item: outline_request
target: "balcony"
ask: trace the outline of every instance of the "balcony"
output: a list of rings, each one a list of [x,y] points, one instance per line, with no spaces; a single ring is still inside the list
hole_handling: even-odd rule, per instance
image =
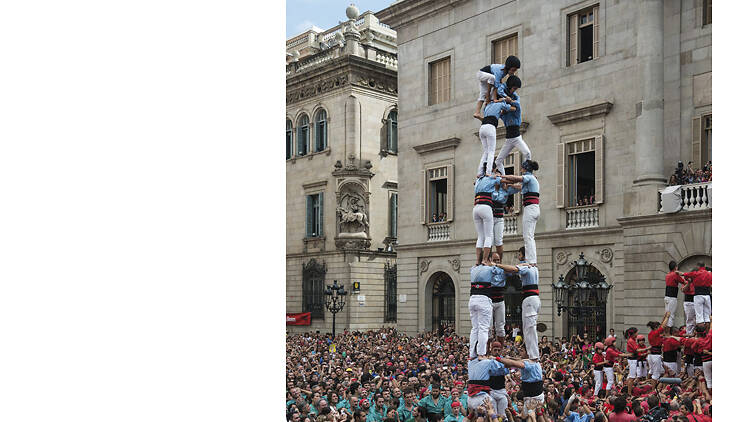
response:
[[[444,223],[431,223],[427,225],[428,233],[428,242],[437,241],[445,241],[450,240],[450,225],[449,221]]]
[[[504,215],[504,226],[503,234],[504,236],[513,235],[518,235],[518,215]]]
[[[592,205],[590,206],[583,206],[570,208],[566,209],[566,229],[572,230],[577,229],[594,228],[599,227],[599,205]]]
[[[673,213],[681,211],[691,211],[708,209],[712,208],[712,182],[699,183],[684,185],[670,186],[660,191],[660,213]]]

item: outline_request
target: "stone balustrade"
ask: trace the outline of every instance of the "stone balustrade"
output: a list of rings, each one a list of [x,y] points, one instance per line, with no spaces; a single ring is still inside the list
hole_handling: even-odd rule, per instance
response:
[[[504,217],[503,236],[510,235],[518,235],[518,215],[511,216],[506,214]]]
[[[428,237],[427,241],[443,241],[450,240],[450,223],[432,223],[427,226],[428,232]]]
[[[332,60],[339,55],[338,48],[333,48],[324,50],[319,53],[304,59],[299,62],[296,67],[296,72],[304,71],[304,69],[320,65],[328,61]]]
[[[690,211],[708,209],[712,208],[712,182],[705,182],[676,186],[679,188],[680,202],[679,208],[668,210],[667,212]],[[659,212],[665,212],[663,197],[665,190],[660,191],[659,199],[660,203]],[[674,195],[678,192],[673,191],[669,194]],[[673,207],[674,201],[668,207]],[[672,190],[674,187],[670,187]]]
[[[591,205],[587,206],[575,207],[566,209],[566,229],[578,229],[599,227],[599,205]]]
[[[378,50],[376,50],[375,61],[383,64],[387,67],[397,68],[398,62],[397,56],[398,55]]]

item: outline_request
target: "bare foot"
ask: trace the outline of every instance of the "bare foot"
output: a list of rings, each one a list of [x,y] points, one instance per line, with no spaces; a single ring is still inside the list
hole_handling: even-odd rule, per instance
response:
[[[475,113],[474,115],[473,113],[473,117],[479,120],[482,120],[483,118],[480,113]]]

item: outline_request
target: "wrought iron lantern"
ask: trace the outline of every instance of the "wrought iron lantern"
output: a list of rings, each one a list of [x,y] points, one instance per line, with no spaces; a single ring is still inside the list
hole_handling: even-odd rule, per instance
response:
[[[565,311],[571,311],[577,313],[595,310],[603,308],[612,285],[607,283],[604,276],[590,271],[591,264],[585,259],[582,252],[578,259],[571,264],[575,269],[575,279],[570,283],[566,283],[563,275],[561,275],[556,283],[552,283],[559,316]],[[594,294],[596,301],[596,305],[587,305]]]
[[[333,285],[327,285],[325,288],[325,293],[326,297],[325,306],[333,315],[332,328],[333,335],[335,338],[335,330],[336,314],[342,310],[345,306],[347,293],[343,285],[339,285],[335,279]]]

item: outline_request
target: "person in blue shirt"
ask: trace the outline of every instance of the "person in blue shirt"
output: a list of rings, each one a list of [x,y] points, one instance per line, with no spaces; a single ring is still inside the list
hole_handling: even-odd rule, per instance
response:
[[[508,195],[507,184],[501,183],[495,183],[495,189],[492,194],[493,208],[493,243],[497,252],[500,257],[500,261],[502,261],[503,247],[504,215],[504,210]],[[493,168],[496,176],[500,176],[499,170],[495,167]]]
[[[493,177],[483,176],[476,181],[475,186],[475,199],[472,213],[478,237],[476,243],[477,265],[481,264],[490,265],[490,253],[493,240],[493,205],[492,196],[495,189],[495,184],[500,182],[500,177]]]
[[[530,265],[526,263],[525,251],[525,247],[520,247],[518,254],[518,258],[521,263],[515,266],[500,264],[497,266],[507,273],[518,273],[521,279],[523,295],[522,308],[523,334],[526,351],[530,359],[535,360],[539,359],[539,353],[537,327],[537,318],[541,303],[540,303],[538,282],[539,278],[538,268]]]
[[[528,360],[528,353],[522,348],[520,352],[521,359],[499,358],[500,362],[507,367],[515,367],[520,369],[521,375],[521,391],[518,393],[523,395],[524,399],[524,406],[521,418],[529,417],[531,421],[536,421],[536,411],[537,407],[543,406],[545,397],[543,383],[544,376],[542,366],[535,360]]]
[[[480,93],[477,102],[475,112],[473,116],[478,119],[482,119],[480,112],[483,104],[490,101],[490,94],[494,91],[494,98],[497,98],[497,89],[505,75],[514,75],[521,66],[520,60],[515,56],[511,55],[506,58],[505,64],[491,64],[480,69],[477,74]]]
[[[426,396],[418,402],[418,406],[423,407],[426,409],[429,418],[437,418],[442,416],[445,405],[446,400],[449,400],[440,394],[440,389],[439,385],[433,385],[430,394]]]
[[[523,140],[520,131],[520,126],[522,122],[522,110],[520,104],[520,99],[516,91],[521,88],[521,80],[517,76],[513,75],[508,77],[507,81],[498,88],[499,92],[505,91],[505,97],[499,100],[510,104],[515,109],[501,114],[500,117],[503,121],[506,131],[506,139],[496,159],[496,164],[503,174],[505,174],[503,163],[514,147],[518,149],[523,156],[523,161],[531,159],[531,152],[528,146]]]
[[[539,182],[532,173],[540,168],[536,161],[527,160],[522,163],[522,176],[508,175],[502,176],[502,181],[508,183],[522,182],[521,192],[523,197],[523,215],[522,220],[524,244],[526,249],[526,256],[530,265],[536,265],[537,261],[536,246],[534,237],[536,225],[540,216],[539,199]],[[508,187],[508,194],[513,194],[519,191],[514,186]]]
[[[494,338],[502,340],[505,336],[505,310],[504,293],[506,282],[506,276],[504,271],[501,268],[498,273],[494,274],[489,292],[492,303],[492,321],[491,325],[494,329]],[[501,264],[501,259],[499,253],[492,253],[492,261],[494,265]]]
[[[490,387],[491,389],[489,393],[490,397],[492,398],[496,413],[504,419],[509,402],[509,397],[505,385],[505,375],[491,375],[489,380]],[[500,342],[496,341],[491,344],[491,352],[492,356],[501,356],[503,346]]]
[[[472,327],[470,334],[470,339],[469,352],[470,358],[486,355],[490,324],[491,324],[493,307],[490,296],[490,288],[493,284],[493,280],[497,285],[498,281],[492,279],[503,271],[495,266],[478,265],[471,268],[470,273],[470,277],[471,285],[469,303],[469,310]]]
[[[482,147],[483,152],[480,158],[477,173],[478,178],[484,175],[489,176],[490,170],[493,166],[494,157],[496,146],[497,133],[496,129],[502,113],[510,111],[516,111],[515,107],[502,100],[501,102],[490,102],[484,109],[484,116],[478,133]]]
[[[491,390],[490,381],[490,376],[504,376],[509,374],[509,371],[503,363],[501,358],[489,358],[485,359],[479,358],[474,358],[468,362],[468,393],[469,397],[467,403],[469,411],[475,410],[484,403],[487,398],[491,403],[493,402],[489,394]]]
[[[568,401],[564,410],[564,422],[590,422],[594,419],[594,415],[590,408],[585,403],[581,402],[575,394],[573,394]]]

